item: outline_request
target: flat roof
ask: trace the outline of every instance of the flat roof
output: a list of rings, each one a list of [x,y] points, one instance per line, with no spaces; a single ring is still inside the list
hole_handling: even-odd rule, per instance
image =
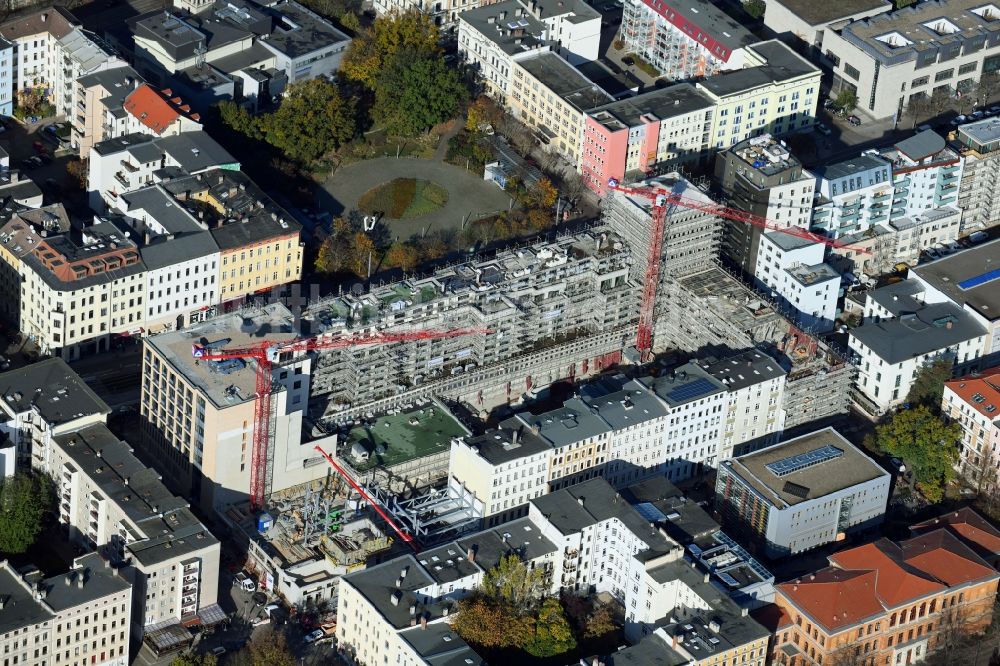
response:
[[[256,392],[256,361],[224,365],[213,361],[196,361],[192,354],[192,345],[196,343],[205,344],[225,342],[223,347],[246,347],[267,341],[288,341],[299,337],[292,314],[283,304],[273,303],[246,317],[236,314],[217,317],[180,331],[171,331],[146,338],[145,344],[150,346],[195,388],[199,390],[219,409],[253,400]]]
[[[989,144],[992,144],[1000,140],[1000,118],[994,117],[983,119],[975,122],[959,125],[958,132],[960,139],[963,134],[985,148],[990,148]]]
[[[767,64],[717,74],[700,81],[697,85],[719,97],[723,97],[812,74],[820,75],[821,70],[791,50],[788,46],[777,40],[770,40],[746,47],[746,50],[757,54]]]
[[[508,55],[514,55],[545,46],[548,42],[543,38],[547,33],[546,25],[532,15],[525,6],[517,0],[504,0],[500,2],[460,12],[458,16],[459,21],[465,23],[490,40]]]
[[[566,446],[611,431],[610,426],[592,411],[589,406],[577,398],[570,398],[560,407],[539,415],[523,412],[518,413],[518,418],[536,430],[538,435],[547,440],[556,448]]]
[[[671,407],[675,407],[722,393],[727,391],[727,386],[712,374],[708,372],[695,363],[691,362],[655,378],[643,378],[639,380],[651,387],[655,393]]]
[[[268,7],[271,12],[275,12],[281,17],[273,23],[270,34],[260,42],[265,48],[273,49],[293,59],[302,57],[340,43],[345,44],[351,40],[347,35],[337,29],[328,21],[298,3],[280,0]]]
[[[432,401],[395,414],[383,414],[369,422],[351,429],[345,438],[341,456],[349,460],[352,467],[361,471],[377,467],[389,467],[450,450],[452,438],[468,436],[472,433],[439,402]],[[350,450],[355,443],[360,443],[370,454],[366,462],[358,462],[349,456]]]
[[[559,55],[551,51],[542,51],[514,61],[541,83],[579,111],[584,111],[613,100],[611,96],[583,75]]]
[[[863,13],[867,13],[882,8],[886,11],[891,10],[892,4],[890,0],[846,0],[842,2],[817,2],[813,0],[771,0],[782,6],[811,26],[825,25],[838,20],[849,19]]]
[[[431,666],[486,666],[485,660],[480,656],[459,636],[455,633],[447,622],[436,622],[424,627],[413,627],[399,634],[425,662]]]
[[[838,280],[842,277],[839,273],[826,263],[822,263],[808,266],[804,265],[798,265],[787,269],[788,274],[799,283],[805,286],[811,286],[816,284],[833,280]]]
[[[552,444],[534,433],[528,424],[516,417],[512,417],[498,424],[497,428],[478,436],[465,438],[465,443],[476,450],[479,456],[494,466],[503,464],[518,459],[532,456],[553,449]]]
[[[817,170],[817,173],[824,179],[830,181],[850,177],[869,170],[882,167],[887,169],[891,166],[889,162],[882,157],[862,154],[837,163],[830,164]]]
[[[691,83],[679,83],[591,109],[588,114],[600,123],[613,130],[625,129],[644,123],[643,116],[649,116],[661,120],[711,108],[714,103]]]
[[[776,360],[764,352],[754,349],[750,349],[721,359],[704,359],[698,362],[704,370],[723,383],[729,391],[738,390],[759,383],[777,378],[785,375],[786,371]]]
[[[56,616],[38,601],[34,597],[17,571],[12,568],[5,559],[0,565],[0,594],[5,600],[3,611],[0,615],[0,633],[5,634],[23,628],[32,626],[52,619]]]
[[[988,321],[996,321],[1000,316],[1000,282],[993,280],[985,281],[981,284],[970,286],[966,281],[986,276],[993,270],[1000,268],[1000,239],[975,246],[926,264],[922,263],[911,271],[928,284],[959,304],[975,312]]]
[[[89,415],[110,413],[110,408],[60,357],[53,357],[0,374],[0,391],[7,409],[19,413],[34,409],[53,427]]]
[[[664,17],[675,17],[666,19],[681,29],[692,34],[700,31],[716,42],[726,47],[731,51],[739,49],[757,41],[757,37],[718,5],[706,0],[671,0],[668,5],[672,12],[666,12],[667,7],[651,0],[642,3]],[[697,31],[692,26],[697,26]],[[655,8],[658,4],[661,8]]]
[[[764,499],[780,509],[794,506],[804,501],[815,499],[889,475],[886,471],[832,428],[828,427],[758,451],[724,462],[730,471],[756,490]],[[812,464],[799,457],[829,446],[839,450],[842,454]],[[791,470],[779,476],[773,469],[779,469],[779,463]]]

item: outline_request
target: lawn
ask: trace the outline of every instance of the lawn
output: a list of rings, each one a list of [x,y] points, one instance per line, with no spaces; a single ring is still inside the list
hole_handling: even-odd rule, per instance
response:
[[[366,214],[380,212],[393,219],[406,219],[426,215],[443,207],[448,202],[448,192],[437,184],[425,180],[409,178],[398,178],[373,188],[361,196],[358,202],[358,208]]]

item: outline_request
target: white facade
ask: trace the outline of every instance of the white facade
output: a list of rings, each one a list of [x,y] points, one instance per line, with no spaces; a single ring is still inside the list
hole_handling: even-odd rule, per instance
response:
[[[825,244],[806,241],[780,232],[772,232],[761,235],[755,271],[755,281],[781,303],[793,311],[794,318],[804,326],[820,332],[832,330],[836,316],[841,280],[841,275],[824,262]]]
[[[977,490],[988,490],[1000,486],[1000,369],[992,368],[975,377],[966,377],[945,382],[941,406],[942,414],[951,421],[959,423],[962,430],[960,458],[956,466],[968,484]]]
[[[161,267],[147,270],[145,274],[146,288],[146,322],[147,328],[173,324],[172,320],[183,319],[183,326],[199,321],[201,317],[195,314],[215,307],[219,300],[217,279],[219,254],[218,250],[207,254]],[[212,248],[210,235],[203,234],[207,250]]]
[[[876,224],[888,222],[894,187],[892,181],[891,164],[879,156],[863,155],[857,158],[820,169],[817,191],[819,196],[816,201],[813,216],[812,228],[834,238],[856,233],[863,233]]]

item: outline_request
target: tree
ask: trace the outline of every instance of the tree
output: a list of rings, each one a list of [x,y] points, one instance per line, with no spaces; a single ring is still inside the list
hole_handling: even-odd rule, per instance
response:
[[[375,88],[375,104],[372,110],[373,120],[385,126],[390,133],[403,136],[414,136],[445,120],[454,116],[469,93],[457,71],[448,67],[440,57],[412,50],[407,50],[394,57],[377,80]]]
[[[52,481],[47,475],[24,472],[19,472],[0,481],[0,552],[7,554],[15,554],[24,553],[35,541],[42,529],[44,519],[54,506],[54,493]]]
[[[257,118],[251,115],[244,107],[229,100],[224,100],[218,104],[220,118],[224,124],[233,130],[250,138],[261,139],[260,125]]]
[[[419,250],[412,243],[395,242],[390,247],[383,260],[383,265],[387,268],[398,268],[406,272],[410,272],[418,265],[420,258]]]
[[[353,11],[345,11],[341,17],[340,21],[341,25],[355,35],[360,32],[362,27],[358,17]]]
[[[359,231],[354,234],[353,251],[353,255],[348,267],[354,274],[360,278],[369,278],[369,266],[374,265],[376,248],[375,244],[369,235],[362,231]]]
[[[606,604],[595,608],[586,621],[583,634],[586,639],[602,637],[617,630],[618,626],[615,621],[613,609]]]
[[[209,654],[203,655],[199,655],[191,653],[187,653],[174,657],[169,666],[217,666],[217,658],[213,655]]]
[[[66,162],[65,168],[67,173],[72,179],[74,183],[81,189],[86,191],[88,182],[88,165],[87,160],[73,158]]]
[[[554,206],[558,197],[558,191],[549,178],[541,178],[528,189],[527,196],[525,202],[527,206],[548,210]]]
[[[501,649],[521,647],[532,636],[532,617],[519,614],[520,609],[505,604],[495,599],[491,599],[481,594],[475,594],[459,602],[459,609],[452,622],[452,628],[465,640],[471,644],[488,648]]]
[[[343,218],[336,218],[331,225],[331,233],[323,242],[318,251],[315,268],[318,273],[331,274],[347,270],[347,265],[354,252],[354,228],[349,221]]]
[[[1000,72],[995,71],[991,72],[983,72],[979,80],[976,85],[976,98],[978,103],[985,106],[994,95],[1000,85]]]
[[[743,4],[744,9],[752,18],[759,19],[764,16],[766,9],[766,4],[764,0],[747,0]]]
[[[952,95],[945,89],[935,89],[932,93],[929,102],[930,109],[933,115],[937,115],[943,113],[952,107],[953,101]]]
[[[918,94],[911,97],[906,107],[906,112],[911,116],[911,128],[915,127],[917,122],[926,117],[931,108],[930,98],[925,94]]]
[[[500,559],[496,566],[485,573],[481,588],[483,593],[487,598],[500,600],[516,608],[525,608],[533,605],[542,595],[544,591],[544,572],[539,568],[529,568],[515,555],[508,555]]]
[[[921,367],[918,371],[905,400],[912,405],[925,405],[937,414],[940,410],[944,383],[952,378],[954,364],[951,359],[941,358]]]
[[[962,436],[961,424],[945,422],[925,405],[919,405],[914,408],[897,411],[887,422],[875,427],[874,445],[884,452],[904,459],[911,467],[922,492],[929,501],[938,502],[943,495],[943,485],[952,479],[955,473],[954,466],[959,456],[958,446]]]
[[[576,647],[576,642],[573,633],[559,600],[554,598],[547,598],[543,602],[539,610],[532,637],[528,639],[524,645],[525,651],[534,656],[542,658],[553,656],[564,653]]]
[[[247,646],[234,655],[236,663],[248,666],[296,666],[297,660],[288,648],[285,635],[273,629],[268,629],[260,635],[255,636]]]
[[[854,110],[857,105],[858,100],[857,95],[854,91],[847,89],[843,89],[838,95],[835,101],[836,106],[848,113]]]
[[[503,113],[491,99],[485,95],[481,95],[468,107],[465,129],[470,132],[478,132],[481,125],[489,124],[495,127],[501,123]]]
[[[379,78],[389,62],[405,51],[415,52],[424,55],[439,55],[439,31],[430,16],[415,10],[386,15],[378,18],[370,30],[364,32],[353,40],[345,54],[340,67],[340,72],[346,79],[360,84],[369,89],[374,89]]]
[[[259,122],[261,133],[266,141],[280,150],[290,159],[300,162],[311,162],[351,140],[357,131],[355,100],[343,96],[334,84],[321,77],[290,85],[277,111],[261,118]]]

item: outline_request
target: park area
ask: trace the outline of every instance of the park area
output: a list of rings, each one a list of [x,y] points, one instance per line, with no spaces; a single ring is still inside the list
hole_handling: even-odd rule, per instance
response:
[[[426,180],[411,178],[397,178],[369,190],[360,197],[357,204],[359,209],[366,214],[381,213],[392,219],[407,219],[423,216],[441,209],[448,201],[449,196],[447,190],[436,184]]]

